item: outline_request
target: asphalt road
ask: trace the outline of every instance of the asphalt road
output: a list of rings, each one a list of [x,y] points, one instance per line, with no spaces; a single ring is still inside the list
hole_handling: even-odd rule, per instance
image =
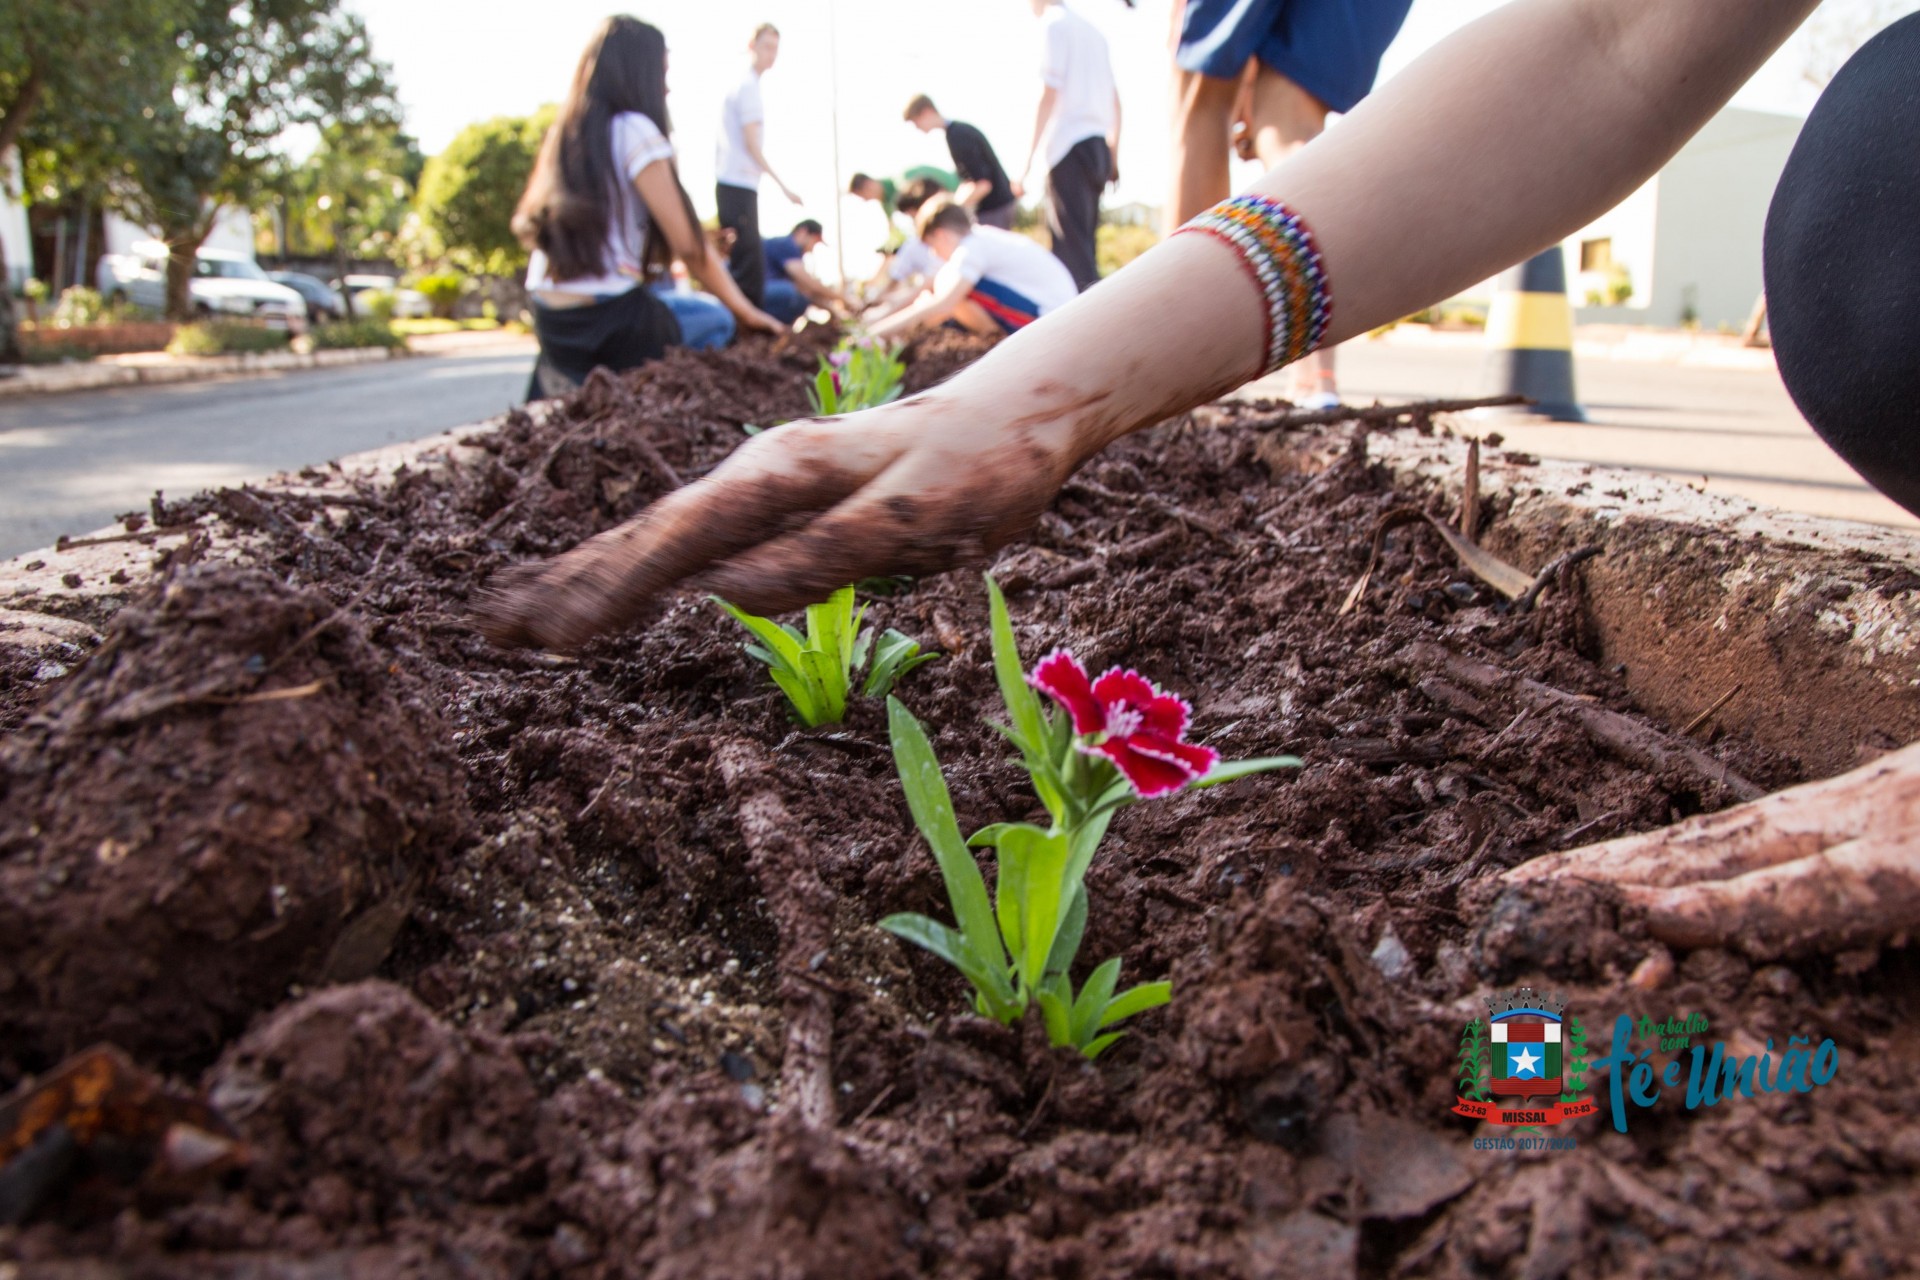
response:
[[[144,509],[156,488],[178,498],[211,486],[232,485],[491,417],[522,401],[533,359],[530,341],[510,339],[450,353],[330,370],[0,400],[0,557],[49,545],[61,534],[80,535],[102,527],[124,512]]]

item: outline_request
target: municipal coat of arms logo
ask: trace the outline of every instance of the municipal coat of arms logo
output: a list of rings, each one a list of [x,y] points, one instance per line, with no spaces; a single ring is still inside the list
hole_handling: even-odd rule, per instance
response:
[[[1522,986],[1487,998],[1488,1018],[1472,1020],[1462,1032],[1455,1113],[1504,1125],[1553,1125],[1597,1110],[1594,1100],[1582,1096],[1587,1065],[1586,1029],[1577,1017],[1569,1017],[1565,999]]]

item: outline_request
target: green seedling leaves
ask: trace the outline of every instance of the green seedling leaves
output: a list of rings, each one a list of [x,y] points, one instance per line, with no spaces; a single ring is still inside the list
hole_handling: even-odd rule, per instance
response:
[[[1282,769],[1302,767],[1304,762],[1297,756],[1282,756],[1255,758],[1237,761],[1222,761],[1201,778],[1190,784],[1194,788],[1207,788],[1265,772]]]
[[[884,697],[905,673],[941,655],[921,652],[918,643],[891,628],[876,640],[869,629],[861,629],[867,606],[855,607],[855,589],[846,586],[821,604],[807,606],[805,634],[790,626],[750,614],[715,596],[713,600],[761,643],[744,645],[745,653],[768,667],[773,681],[788,697],[796,717],[809,728],[843,721],[855,673],[874,658],[862,691],[869,696]]]
[[[950,796],[932,748],[919,721],[894,697],[887,700],[891,741],[895,761],[915,824],[932,850],[959,925],[957,936],[970,959],[967,965],[958,965],[974,984],[983,1004],[995,1010],[991,1015],[1009,1022],[1024,1009],[1024,1001],[1016,1002],[1000,933],[980,869],[962,838],[953,813]]]
[[[882,698],[888,696],[898,679],[917,667],[936,660],[940,655],[922,652],[918,643],[895,629],[887,629],[873,646],[873,654],[863,691],[866,696]],[[864,646],[856,655],[854,665],[856,669],[864,663]],[[863,632],[863,646],[867,634]]]

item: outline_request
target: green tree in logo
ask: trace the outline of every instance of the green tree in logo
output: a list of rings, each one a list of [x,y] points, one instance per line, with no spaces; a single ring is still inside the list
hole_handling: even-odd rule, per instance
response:
[[[1584,1089],[1583,1073],[1589,1065],[1586,1049],[1587,1031],[1576,1015],[1568,1019],[1564,1071],[1564,1092],[1560,1095],[1563,1102],[1574,1102]]]
[[[1478,1019],[1474,1019],[1466,1026],[1460,1042],[1458,1087],[1460,1097],[1474,1101],[1488,1100],[1491,1063],[1484,1024]]]

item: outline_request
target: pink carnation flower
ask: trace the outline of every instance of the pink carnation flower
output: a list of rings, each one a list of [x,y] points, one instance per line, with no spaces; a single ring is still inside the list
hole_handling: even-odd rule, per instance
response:
[[[1218,762],[1218,754],[1209,747],[1183,742],[1191,709],[1181,697],[1161,692],[1134,670],[1114,667],[1091,682],[1083,665],[1064,648],[1054,650],[1034,668],[1028,682],[1060,704],[1069,714],[1081,751],[1108,757],[1143,800],[1169,794],[1205,776]]]

